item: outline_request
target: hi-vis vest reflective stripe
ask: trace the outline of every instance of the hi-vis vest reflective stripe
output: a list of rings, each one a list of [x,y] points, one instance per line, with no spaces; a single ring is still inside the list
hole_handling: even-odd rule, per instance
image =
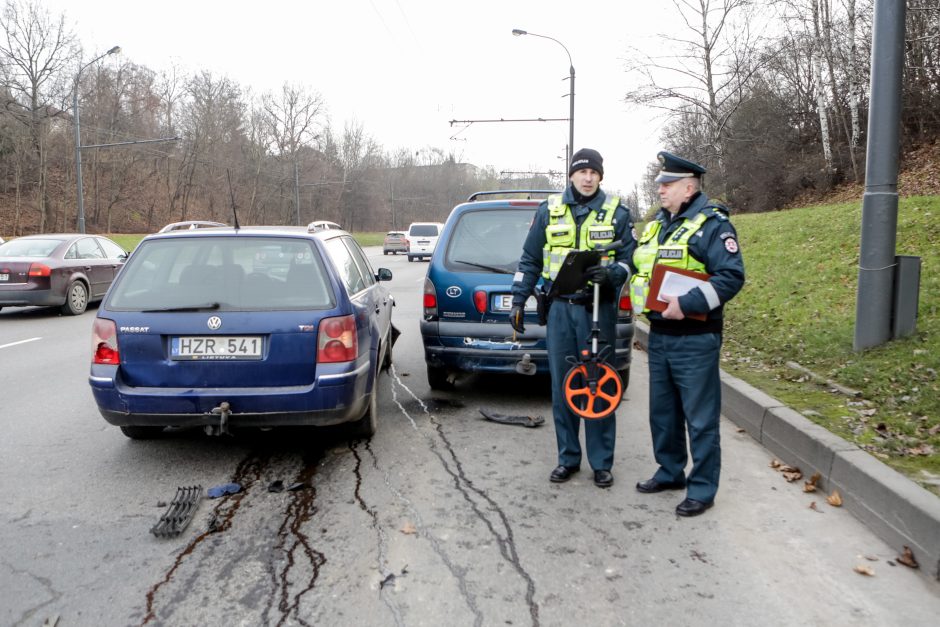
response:
[[[649,222],[639,240],[632,259],[638,271],[630,279],[630,294],[633,311],[637,313],[650,311],[645,306],[649,291],[649,283],[653,267],[657,262],[672,267],[704,272],[706,266],[690,255],[688,247],[689,240],[704,224],[708,218],[714,215],[711,211],[702,211],[691,220],[685,219],[682,224],[663,244],[659,244],[658,237],[662,224],[658,219]]]
[[[543,249],[543,269],[542,276],[547,280],[554,280],[557,275],[568,252],[572,250],[593,250],[597,245],[606,246],[614,241],[614,227],[612,223],[616,208],[620,203],[620,198],[612,195],[606,199],[599,212],[591,211],[582,223],[579,234],[569,206],[562,203],[562,197],[559,193],[548,197],[549,223],[545,228],[546,243]]]

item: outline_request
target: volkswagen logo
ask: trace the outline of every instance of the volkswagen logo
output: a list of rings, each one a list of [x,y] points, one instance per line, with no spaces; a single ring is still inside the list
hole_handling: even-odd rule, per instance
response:
[[[451,286],[446,289],[446,295],[450,297],[455,298],[460,296],[462,292],[461,288],[457,286]]]
[[[210,330],[218,330],[222,325],[222,321],[220,317],[216,316],[212,316],[207,320],[207,325]]]

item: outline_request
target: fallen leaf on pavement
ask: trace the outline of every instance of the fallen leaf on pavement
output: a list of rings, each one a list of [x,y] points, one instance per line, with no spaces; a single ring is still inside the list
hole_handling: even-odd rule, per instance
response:
[[[784,471],[783,475],[786,480],[791,483],[802,478],[803,475],[799,469],[797,469],[790,471]]]
[[[919,568],[919,564],[914,557],[912,550],[907,546],[904,546],[904,551],[903,555],[896,558],[897,561],[902,564],[911,568]]]
[[[416,534],[417,530],[413,523],[407,521],[400,530],[401,533],[411,535]]]
[[[746,432],[746,429],[741,427],[738,427],[735,432],[742,433]]]
[[[804,483],[803,491],[808,493],[811,492],[815,492],[817,488],[817,483],[821,477],[821,473],[815,472],[808,481]]]
[[[827,502],[834,507],[838,507],[842,505],[843,501],[841,496],[837,490],[833,490],[832,494],[827,498]]]
[[[854,571],[860,574],[868,576],[874,576],[875,574],[873,569],[867,565],[862,564],[854,566]]]
[[[818,513],[825,513],[818,509],[818,508],[815,501],[814,501],[810,503],[809,508],[810,509],[817,512]]]
[[[772,459],[768,465],[772,468],[778,468],[784,464],[779,460],[777,459]]]

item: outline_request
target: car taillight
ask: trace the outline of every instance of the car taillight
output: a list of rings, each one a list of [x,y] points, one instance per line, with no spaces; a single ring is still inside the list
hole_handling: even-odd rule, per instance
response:
[[[626,317],[632,314],[632,304],[630,296],[630,285],[627,281],[621,290],[618,301],[618,317]]]
[[[325,318],[319,323],[317,359],[318,363],[331,363],[353,361],[358,357],[358,341],[354,315],[345,316]]]
[[[116,333],[116,326],[113,320],[100,318],[96,318],[93,325],[93,335],[92,339],[93,359],[93,364],[106,364],[115,365],[120,364],[120,355],[117,342]]]
[[[475,307],[480,314],[485,313],[487,308],[487,296],[485,291],[479,290],[474,292],[473,296],[473,300]]]
[[[49,266],[39,263],[32,263],[29,268],[28,273],[29,277],[49,277],[51,274],[51,269]]]
[[[424,317],[437,316],[437,304],[436,291],[434,286],[430,279],[426,278],[424,283],[423,296]]]

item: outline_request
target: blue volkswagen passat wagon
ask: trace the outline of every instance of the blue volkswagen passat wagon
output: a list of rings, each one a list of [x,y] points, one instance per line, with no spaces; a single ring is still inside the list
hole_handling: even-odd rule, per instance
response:
[[[545,326],[539,326],[535,298],[531,297],[526,307],[524,336],[515,334],[509,323],[508,315],[512,305],[511,286],[525,239],[538,206],[553,191],[506,190],[474,193],[466,202],[456,206],[449,215],[426,274],[423,297],[423,319],[420,324],[429,385],[435,389],[449,389],[459,373],[476,372],[548,374]],[[626,284],[618,298],[618,314],[613,362],[627,386],[634,330],[634,318]]]
[[[229,428],[351,424],[357,434],[371,436],[377,426],[377,380],[381,368],[391,363],[393,341],[398,334],[391,322],[393,299],[382,282],[393,277],[387,268],[374,271],[359,244],[344,230],[308,230],[302,227],[223,227],[169,232],[147,236],[138,245],[100,306],[93,327],[93,355],[89,382],[101,415],[131,438],[144,439],[158,435],[165,427],[202,427],[210,434],[226,433]]]

